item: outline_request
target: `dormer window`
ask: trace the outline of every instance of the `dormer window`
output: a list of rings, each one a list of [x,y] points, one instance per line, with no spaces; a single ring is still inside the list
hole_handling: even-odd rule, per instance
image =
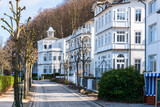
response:
[[[47,49],[47,45],[44,45],[44,49]]]
[[[52,47],[52,45],[49,45],[49,49],[53,48]]]

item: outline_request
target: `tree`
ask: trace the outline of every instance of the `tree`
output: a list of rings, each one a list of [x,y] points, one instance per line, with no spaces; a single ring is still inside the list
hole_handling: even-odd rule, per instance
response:
[[[89,57],[85,57],[87,56],[85,55],[87,51],[88,53],[89,49],[89,48],[83,39],[83,38],[80,40],[81,44],[81,53],[82,55],[81,60],[83,68],[83,72],[82,70],[83,74],[83,88],[84,86],[84,82],[85,70],[85,66],[86,62],[88,62]]]
[[[14,76],[15,74],[14,83],[14,92],[15,98],[14,96],[15,101],[14,99],[15,103],[15,106],[18,107],[20,106],[19,101],[19,95],[18,80],[18,72],[20,69],[20,60],[19,62],[20,57],[19,53],[20,53],[19,43],[19,39],[20,33],[23,27],[24,26],[20,26],[20,22],[21,16],[22,11],[25,10],[26,7],[24,6],[22,9],[19,5],[20,0],[16,0],[15,3],[16,1],[16,8],[14,9],[12,2],[11,0],[9,3],[11,7],[10,8],[10,9],[12,13],[12,15],[7,15],[5,12],[4,15],[7,16],[10,20],[10,22],[8,22],[3,18],[0,19],[8,26],[6,27],[2,25],[2,28],[10,33],[13,38],[13,40],[15,43],[16,50],[15,51],[15,55],[13,56],[14,60],[13,58],[14,62]],[[16,27],[14,30],[14,23]]]
[[[24,99],[27,99],[27,94],[29,91],[29,85],[30,87],[29,80],[31,83],[31,78],[33,65],[36,59],[37,53],[36,55],[37,51],[34,47],[34,41],[35,33],[33,28],[31,29],[29,29],[29,25],[30,21],[31,18],[30,17],[27,21],[27,26],[26,24],[25,28],[23,28],[21,36],[22,34],[23,36],[24,37],[19,40],[21,40],[21,44],[23,47],[21,49],[21,55],[25,64],[25,72],[24,87]]]
[[[76,63],[77,77],[77,85],[79,88],[79,71],[78,67],[79,69],[79,64],[81,56],[81,51],[80,42],[78,40],[77,44],[78,42],[78,50],[77,50],[75,54],[74,52],[74,58]]]

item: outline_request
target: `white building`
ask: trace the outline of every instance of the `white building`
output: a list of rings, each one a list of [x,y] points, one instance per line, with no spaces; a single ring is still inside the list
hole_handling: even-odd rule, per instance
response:
[[[103,2],[95,2],[93,5],[92,10],[94,11],[95,21],[95,70],[98,69],[100,73],[105,71],[105,70],[123,68],[134,64],[139,71],[141,74],[145,69],[145,52],[144,54],[145,48],[145,18],[145,12],[144,5],[136,0],[109,0],[110,2],[107,0]],[[104,68],[100,70],[99,69],[99,68]],[[105,63],[102,62],[104,61]]]
[[[146,42],[146,71],[151,71],[145,73],[145,102],[147,103],[154,104],[155,100],[155,94],[156,82],[156,78],[160,78],[160,0],[145,0],[146,8]],[[148,102],[149,101],[151,102]]]
[[[61,65],[63,62],[62,63],[64,52],[65,54],[65,39],[59,39],[55,37],[54,36],[54,31],[52,27],[49,27],[48,31],[47,32],[47,37],[39,41],[38,42],[38,76],[42,76],[40,75],[45,74],[62,73],[63,71],[63,69],[61,69]]]
[[[77,54],[79,50],[79,47],[83,47],[79,45],[83,45],[82,44],[84,45],[84,49],[88,49],[85,52],[85,57],[86,61],[85,68],[85,76],[90,76],[88,75],[93,76],[94,74],[93,70],[94,68],[94,20],[92,19],[84,23],[84,25],[73,31],[72,35],[70,35],[70,36],[66,38],[67,49],[66,50],[66,55],[67,55],[69,50],[70,54],[70,64],[71,68],[70,71],[71,71],[70,73],[72,74],[77,73],[76,60]],[[79,63],[79,69],[78,67],[79,73],[79,75],[82,75],[83,67],[82,62],[81,60]],[[81,59],[82,61],[82,53],[81,55]],[[84,41],[84,43],[81,42]]]

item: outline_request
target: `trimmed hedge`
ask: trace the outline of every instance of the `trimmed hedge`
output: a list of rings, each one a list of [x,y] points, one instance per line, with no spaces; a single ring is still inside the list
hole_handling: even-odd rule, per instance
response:
[[[60,75],[59,73],[54,73],[56,74],[42,74],[43,77],[44,75],[44,79],[50,79],[57,76],[61,76]]]
[[[10,86],[14,84],[14,77],[12,76],[0,76],[0,91],[2,91],[9,87]]]
[[[98,97],[101,99],[103,99],[109,101],[127,102],[138,103],[142,103],[143,101],[143,94],[144,78],[143,74],[140,74],[133,66],[125,69],[121,69],[113,70],[104,73],[98,84],[99,90],[98,88],[99,93]]]

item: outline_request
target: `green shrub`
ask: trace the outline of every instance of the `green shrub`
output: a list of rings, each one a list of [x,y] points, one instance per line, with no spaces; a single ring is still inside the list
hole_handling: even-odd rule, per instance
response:
[[[32,73],[32,77],[37,77],[37,73],[35,74]]]
[[[42,74],[43,77],[44,75],[44,79],[50,79],[57,76],[61,76],[60,75],[59,73],[54,73],[56,74]]]
[[[0,76],[0,91],[4,90],[8,87],[14,84],[14,77],[12,76]]]
[[[35,80],[38,80],[38,77],[34,77],[31,79]],[[41,77],[39,77],[39,80],[41,80]]]
[[[99,90],[98,88],[99,93],[98,97],[101,99],[104,99],[108,101],[128,102],[137,103],[142,103],[143,101],[143,94],[144,78],[143,74],[139,74],[139,72],[134,68],[136,67],[129,67],[125,69],[110,70],[112,71],[106,72],[104,73],[98,84],[99,88]]]

